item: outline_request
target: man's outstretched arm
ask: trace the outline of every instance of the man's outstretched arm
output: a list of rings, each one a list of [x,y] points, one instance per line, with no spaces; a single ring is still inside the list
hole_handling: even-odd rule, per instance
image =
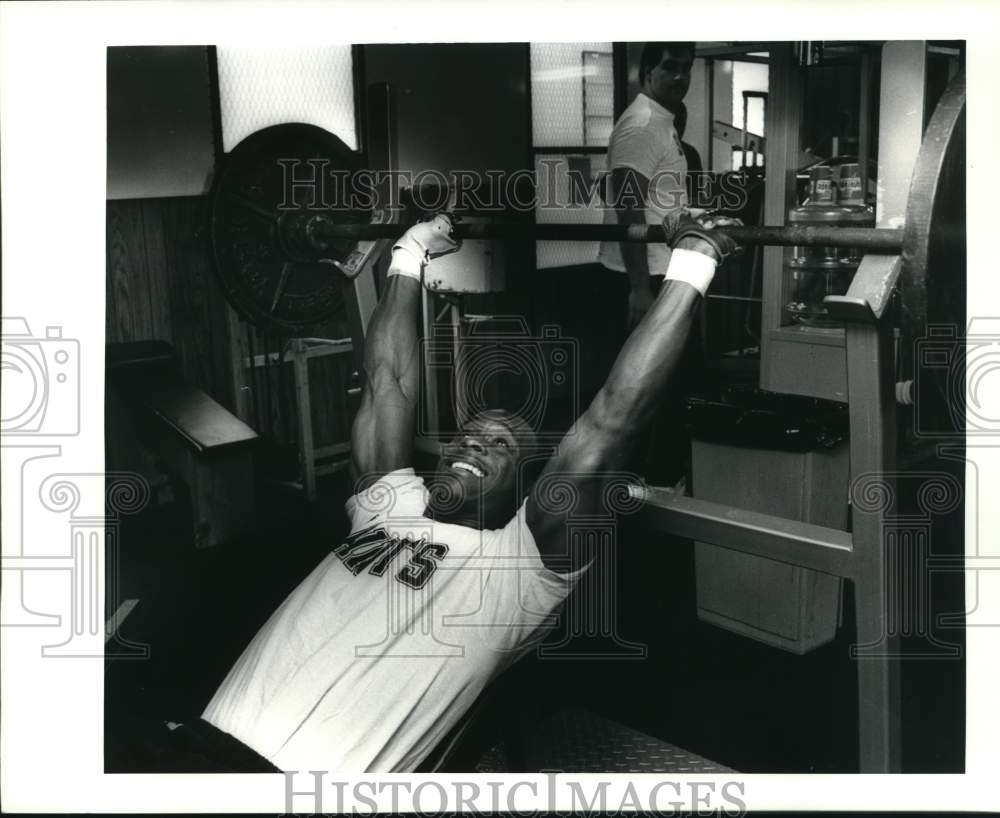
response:
[[[566,556],[565,517],[546,502],[547,481],[553,479],[572,486],[576,496],[574,515],[600,511],[608,474],[625,468],[664,394],[681,355],[700,302],[711,281],[717,262],[735,246],[720,236],[709,242],[696,236],[682,237],[675,245],[665,283],[653,305],[627,339],[603,387],[560,444],[559,449],[546,466],[527,502],[527,520],[543,558]]]
[[[419,386],[419,326],[423,268],[430,257],[453,251],[458,245],[450,236],[452,224],[446,216],[439,216],[431,221],[413,226],[394,246],[384,292],[376,308],[366,337],[364,355],[364,383],[361,403],[352,428],[351,445],[352,478],[370,482],[389,472],[412,465],[412,451]]]

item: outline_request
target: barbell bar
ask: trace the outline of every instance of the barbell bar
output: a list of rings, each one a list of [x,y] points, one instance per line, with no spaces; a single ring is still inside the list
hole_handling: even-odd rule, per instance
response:
[[[717,229],[742,245],[857,247],[868,252],[892,254],[901,252],[903,243],[903,229],[793,225],[777,227],[721,227]],[[463,240],[501,240],[508,239],[574,241],[606,241],[652,243],[664,241],[664,230],[658,225],[569,224],[459,223],[454,228],[454,237]],[[314,215],[312,224],[306,229],[319,243],[332,239],[348,239],[356,241],[398,238],[405,230],[407,225],[391,224],[339,224],[333,216]]]
[[[361,155],[320,127],[297,123],[268,127],[249,136],[228,154],[216,177],[211,196],[211,237],[216,273],[228,300],[243,317],[262,328],[282,334],[308,334],[334,317],[345,315],[344,288],[362,242],[389,241],[401,235],[407,227],[371,210],[343,210],[286,206],[285,166],[290,158],[306,163],[319,159],[322,167],[350,174],[363,170]],[[718,228],[741,245],[849,247],[866,253],[902,255],[901,315],[907,351],[930,323],[961,323],[964,310],[964,268],[965,83],[961,74],[954,79],[935,109],[915,164],[904,229],[822,225],[751,226]],[[659,225],[550,224],[501,221],[458,222],[455,233],[462,240],[486,240],[662,242],[665,234]]]

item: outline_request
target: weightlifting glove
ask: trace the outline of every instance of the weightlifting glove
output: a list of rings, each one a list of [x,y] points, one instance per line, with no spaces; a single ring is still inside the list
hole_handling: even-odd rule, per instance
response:
[[[722,233],[715,232],[713,228],[730,225],[742,225],[741,220],[724,217],[712,217],[704,213],[697,219],[686,210],[665,217],[663,224],[667,242],[672,249],[670,261],[665,275],[665,279],[683,281],[696,289],[704,296],[713,279],[717,266],[737,253],[740,249],[734,240]],[[681,246],[683,242],[694,246],[689,248]]]
[[[682,210],[667,215],[663,220],[666,242],[671,248],[676,248],[684,238],[696,238],[705,242],[714,250],[716,263],[722,264],[729,258],[739,253],[741,249],[734,240],[722,233],[716,232],[713,228],[729,226],[742,226],[742,221],[736,218],[716,216],[701,211],[696,218],[692,211]]]
[[[389,275],[399,274],[420,279],[423,267],[431,259],[455,251],[460,247],[460,243],[452,238],[453,223],[451,217],[442,213],[427,221],[421,222],[408,229],[393,246]]]

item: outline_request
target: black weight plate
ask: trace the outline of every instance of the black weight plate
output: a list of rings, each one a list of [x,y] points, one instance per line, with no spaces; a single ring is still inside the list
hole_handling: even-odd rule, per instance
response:
[[[959,332],[964,330],[966,255],[966,179],[965,82],[964,74],[958,74],[940,100],[928,124],[915,165],[907,205],[903,252],[902,291],[902,318],[904,333],[911,341],[924,336],[928,324],[957,323]]]
[[[964,417],[964,359],[959,353],[964,341],[966,314],[966,181],[965,76],[959,73],[942,96],[926,128],[915,166],[908,198],[902,257],[903,261],[901,280],[902,379],[916,379],[921,427],[962,429]],[[920,347],[942,347],[942,342],[954,352],[949,365],[928,366]]]
[[[336,171],[352,173],[360,168],[360,157],[330,132],[310,124],[294,123],[277,125],[256,132],[239,143],[227,156],[213,186],[211,202],[211,235],[216,271],[226,297],[241,316],[258,327],[282,335],[307,334],[310,328],[343,313],[345,277],[331,263],[312,260],[296,252],[286,236],[288,220],[335,205]],[[356,242],[344,239],[340,244],[332,243],[324,256],[342,261]],[[309,179],[313,173],[326,176],[322,185],[290,185],[285,177],[292,173],[290,162],[294,162],[294,179]],[[340,221],[368,221],[368,214],[355,210],[337,213]],[[320,160],[310,166],[307,160]]]

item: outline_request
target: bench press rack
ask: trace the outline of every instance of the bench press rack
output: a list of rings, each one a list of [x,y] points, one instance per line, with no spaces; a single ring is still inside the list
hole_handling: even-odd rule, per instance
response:
[[[802,86],[787,45],[772,46],[766,165],[769,177],[778,181],[765,192],[765,228],[722,228],[740,242],[764,245],[764,287],[782,293],[782,246],[811,244],[857,246],[866,253],[845,296],[827,296],[824,302],[830,315],[846,325],[836,343],[813,344],[839,365],[849,406],[852,521],[850,532],[673,494],[669,489],[637,486],[632,490],[644,500],[646,519],[654,529],[852,580],[858,633],[851,657],[857,660],[859,703],[859,769],[864,773],[900,772],[900,691],[897,619],[900,600],[891,580],[895,522],[886,513],[894,493],[897,454],[894,337],[889,305],[899,293],[904,357],[927,329],[938,300],[952,286],[958,259],[949,260],[948,251],[964,240],[964,77],[955,77],[924,130],[922,116],[914,116],[911,100],[919,97],[919,111],[923,109],[926,44],[909,41],[885,44],[882,56],[879,203],[876,229],[837,230],[836,237],[818,230],[800,231],[784,226],[798,156]],[[276,222],[294,252],[326,258],[337,240],[390,241],[403,232],[405,225],[338,221],[332,215],[304,210],[299,217]],[[456,228],[457,236],[473,241],[492,238],[650,241],[663,240],[660,228],[636,230],[615,225],[465,225]],[[783,340],[783,299],[765,297],[761,387],[769,391],[805,394],[798,383],[783,384],[774,378],[777,371],[803,372],[786,348],[779,367],[774,364]],[[375,297],[371,270],[354,280],[356,298],[345,298],[355,355],[359,357]],[[386,157],[379,167],[396,168],[391,94],[385,92],[368,113],[382,116],[382,126],[369,128],[370,141],[379,140],[370,157]],[[220,187],[216,220],[223,249],[230,202]],[[811,367],[825,375],[835,367]],[[300,359],[307,362],[309,353],[301,346]],[[777,120],[784,110],[800,112]]]

